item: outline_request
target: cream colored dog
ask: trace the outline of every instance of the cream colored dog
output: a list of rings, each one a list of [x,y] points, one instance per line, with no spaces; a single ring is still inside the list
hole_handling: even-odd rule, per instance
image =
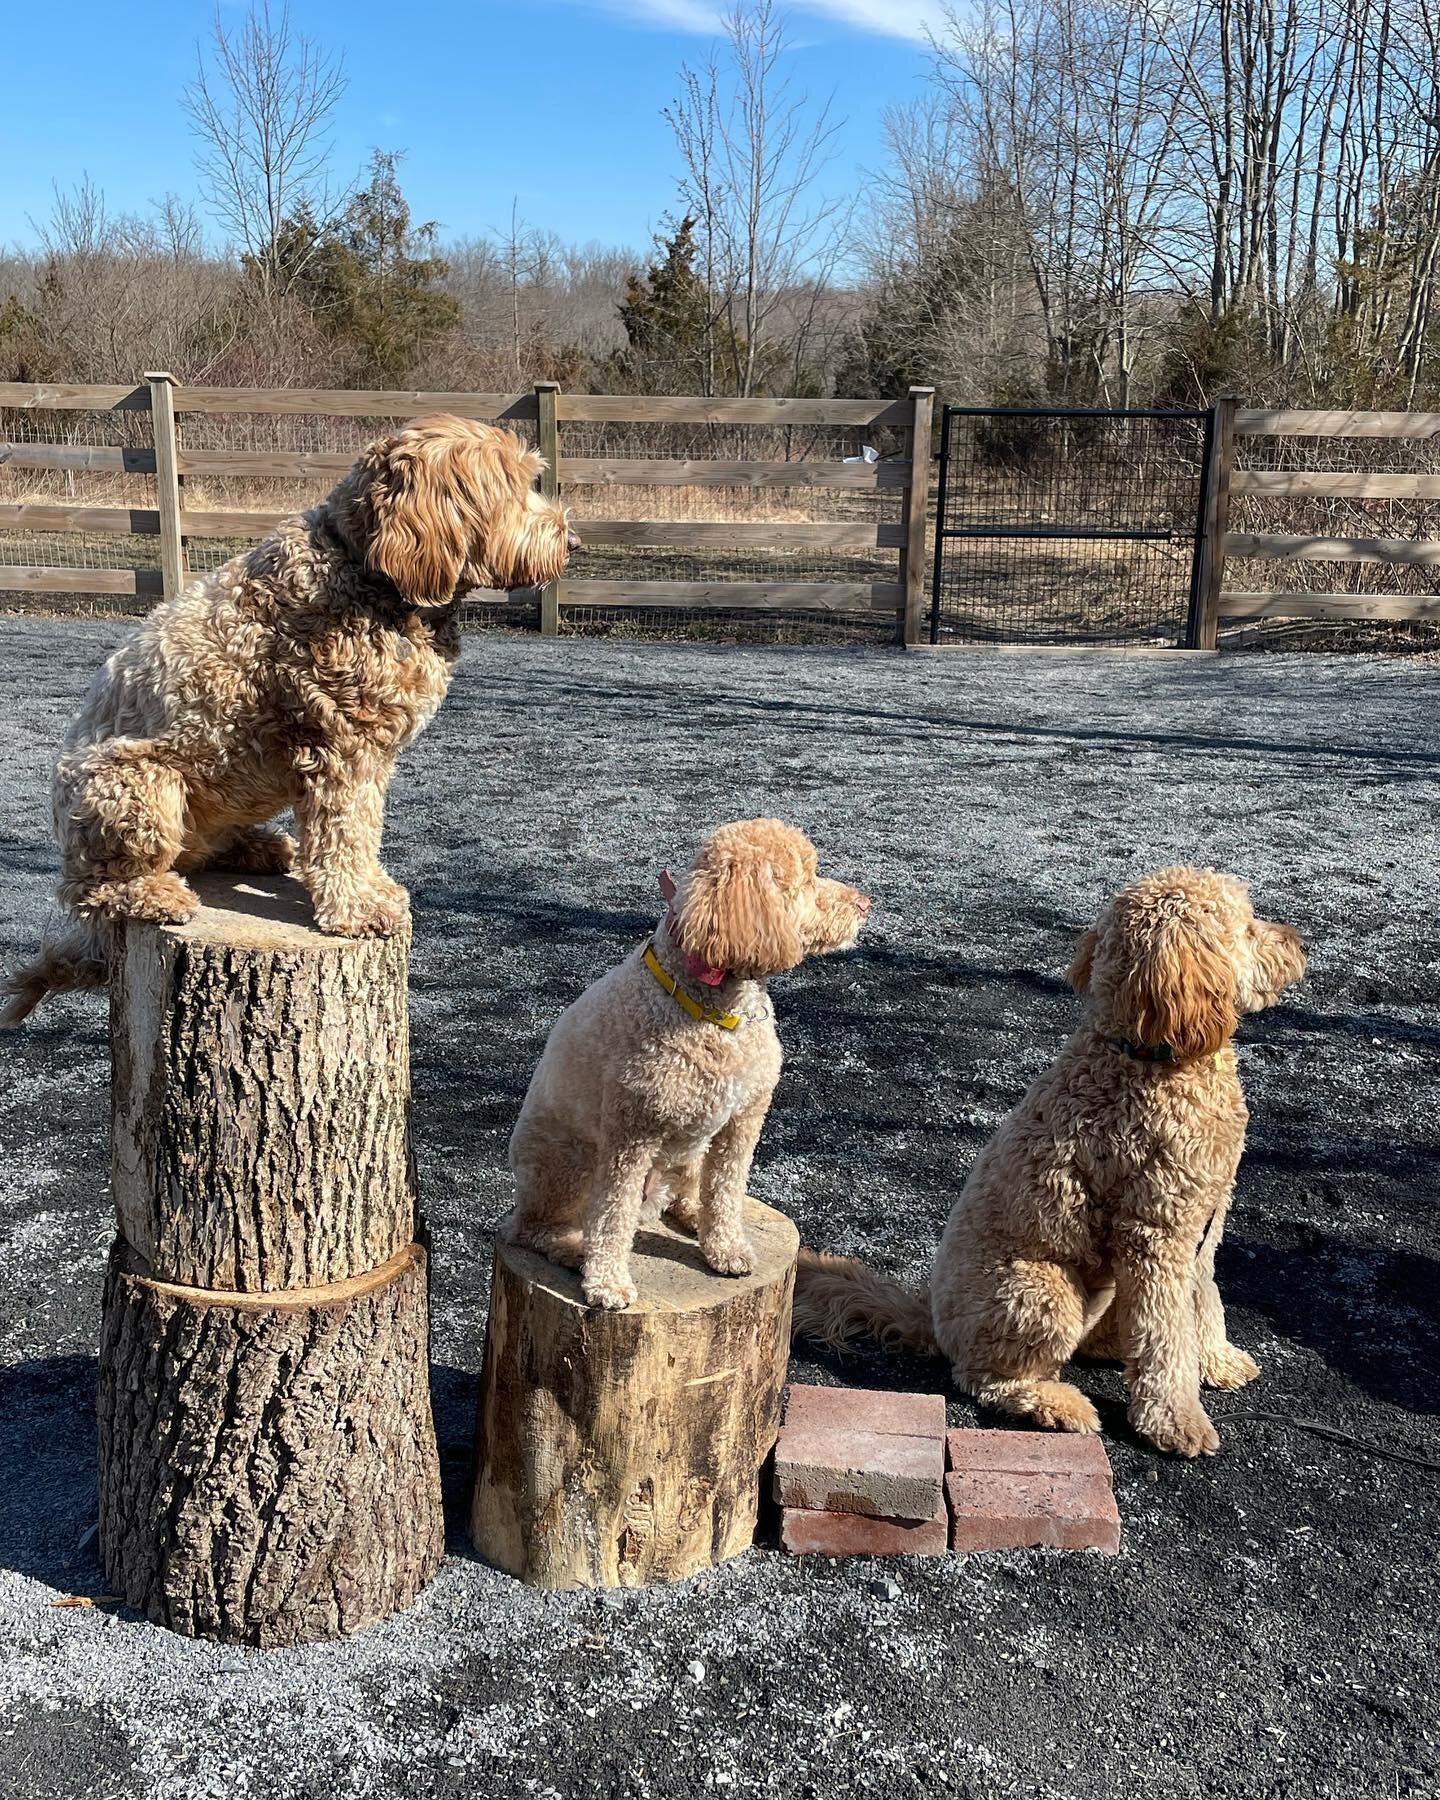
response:
[[[51,990],[104,985],[113,923],[124,918],[181,923],[199,907],[186,875],[213,865],[272,872],[294,866],[310,892],[321,929],[346,936],[389,935],[407,923],[409,898],[379,863],[384,798],[398,752],[435,715],[460,649],[454,600],[471,588],[537,586],[559,577],[572,541],[562,509],[533,489],[544,462],[508,431],[439,414],[371,443],[325,500],[155,609],[98,674],[54,768],[53,812],[62,865],[57,899],[70,921],[7,981],[0,1024],[16,1024]],[[287,805],[295,808],[300,844],[266,822]]]
[[[1240,882],[1212,871],[1171,866],[1126,887],[1082,940],[1069,979],[1087,1001],[1085,1019],[1051,1068],[1037,1080],[981,1152],[952,1211],[935,1258],[928,1295],[907,1292],[853,1260],[802,1252],[795,1307],[796,1334],[835,1344],[862,1333],[949,1357],[957,1384],[982,1403],[1049,1427],[1093,1433],[1100,1425],[1090,1399],[1059,1376],[1072,1355],[1118,1356],[1125,1364],[1132,1424],[1156,1446],[1188,1456],[1214,1452],[1220,1440],[1200,1401],[1200,1387],[1238,1388],[1260,1372],[1248,1354],[1229,1343],[1214,1268],[1249,1118],[1230,1041],[1242,1015],[1269,1005],[1305,971],[1302,943],[1293,928],[1258,919]]]
[[[509,1148],[518,1199],[503,1228],[509,1239],[582,1271],[583,1294],[591,1305],[621,1309],[637,1297],[628,1262],[641,1217],[667,1211],[698,1234],[700,1250],[712,1268],[729,1275],[749,1273],[752,1253],[744,1235],[743,1209],[752,1157],[781,1071],[782,1055],[766,980],[811,955],[853,947],[871,902],[854,888],[817,875],[817,853],[803,833],[772,819],[722,825],[710,836],[679,888],[662,876],[662,890],[673,903],[651,940],[588,989],[556,1022],[530,1084]]]

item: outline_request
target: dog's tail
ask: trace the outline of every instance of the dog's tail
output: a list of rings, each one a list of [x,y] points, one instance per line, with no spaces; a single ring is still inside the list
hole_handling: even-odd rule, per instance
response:
[[[858,1260],[801,1248],[798,1262],[792,1327],[794,1336],[837,1349],[858,1338],[871,1338],[890,1350],[905,1349],[932,1355],[938,1350],[932,1321],[928,1285],[915,1292],[884,1276]]]
[[[0,1029],[19,1025],[50,992],[96,989],[109,984],[109,959],[107,938],[103,924],[71,921],[46,934],[34,958],[17,966],[0,984]]]

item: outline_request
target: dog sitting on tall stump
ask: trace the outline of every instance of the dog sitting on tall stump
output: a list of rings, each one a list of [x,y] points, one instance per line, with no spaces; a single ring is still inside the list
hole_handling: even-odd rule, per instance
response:
[[[409,1139],[408,930],[387,939],[347,939],[320,933],[304,888],[293,877],[215,874],[197,880],[201,911],[185,925],[126,924],[119,934],[112,989],[113,1179],[119,1226],[104,1290],[99,1392],[100,1554],[111,1587],[152,1619],[187,1634],[261,1646],[293,1645],[346,1634],[409,1605],[437,1568],[444,1550],[439,1465],[429,1401],[427,1251],[417,1221]]]

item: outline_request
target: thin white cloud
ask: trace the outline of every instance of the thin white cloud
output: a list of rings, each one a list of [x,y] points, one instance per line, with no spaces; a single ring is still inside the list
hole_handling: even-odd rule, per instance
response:
[[[925,43],[927,29],[938,29],[944,24],[945,0],[789,0],[797,8],[860,31]],[[729,0],[631,0],[580,0],[612,16],[638,26],[653,26],[712,36],[719,28]]]
[[[871,33],[902,38],[921,43],[926,41],[927,29],[938,31],[944,24],[945,8],[941,0],[791,0],[806,10]]]
[[[655,26],[692,33],[712,35],[720,29],[721,9],[718,5],[705,4],[705,0],[588,0],[588,4],[628,23],[639,26]]]

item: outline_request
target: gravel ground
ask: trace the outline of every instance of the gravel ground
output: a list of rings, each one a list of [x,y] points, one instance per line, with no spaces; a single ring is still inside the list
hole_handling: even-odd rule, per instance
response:
[[[1111,890],[1146,867],[1185,857],[1243,872],[1267,912],[1299,923],[1314,946],[1310,977],[1285,1005],[1245,1025],[1240,1056],[1255,1120],[1220,1268],[1235,1338],[1263,1362],[1263,1380],[1214,1412],[1265,1406],[1433,1456],[1437,1335],[1437,782],[1440,748],[1433,669],[1366,658],[1131,660],[641,645],[472,637],[451,700],[400,769],[391,806],[387,861],[415,896],[415,1119],[424,1194],[435,1232],[435,1394],[452,1516],[451,1557],[412,1611],[348,1643],[265,1655],[182,1641],[113,1606],[57,1611],[56,1593],[100,1593],[92,1530],[96,1316],[107,1220],[104,1007],[92,997],[56,1001],[1,1051],[0,1793],[9,1796],[639,1795],[1314,1796],[1440,1795],[1435,1688],[1436,1476],[1278,1425],[1235,1423],[1215,1460],[1180,1466],[1129,1436],[1114,1371],[1080,1374],[1105,1416],[1126,1535],[1122,1556],[1015,1554],[890,1564],[786,1559],[767,1547],[678,1589],[546,1598],[473,1561],[460,1524],[494,1220],[507,1205],[503,1144],[548,1024],[581,985],[646,931],[657,910],[654,875],[721,818],[772,811],[801,823],[878,904],[861,950],[776,983],[789,1060],[752,1183],[816,1240],[919,1276],[972,1154],[1064,1037],[1076,1008],[1060,979],[1076,934]],[[0,619],[0,958],[34,940],[52,873],[44,800],[46,758],[117,623]],[[799,1378],[937,1389],[941,1366],[879,1360],[795,1364]]]

